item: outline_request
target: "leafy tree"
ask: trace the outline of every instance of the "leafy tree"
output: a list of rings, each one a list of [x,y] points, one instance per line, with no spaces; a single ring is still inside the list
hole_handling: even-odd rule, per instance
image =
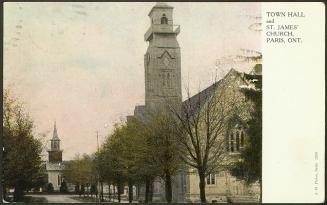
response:
[[[66,180],[76,184],[80,184],[85,190],[85,186],[87,190],[86,192],[88,195],[88,191],[89,187],[92,183],[96,182],[96,176],[94,162],[91,156],[89,156],[85,154],[81,157],[78,153],[72,161],[68,162],[65,166],[65,169],[63,170],[65,177]],[[85,192],[82,193],[85,194]]]
[[[178,153],[179,145],[176,140],[174,124],[172,122],[171,116],[167,113],[156,113],[151,117],[151,121],[145,123],[135,118],[129,118],[126,124],[116,125],[113,132],[108,138],[96,155],[96,164],[100,179],[109,183],[116,184],[119,191],[125,183],[129,188],[129,202],[133,202],[133,185],[144,183],[146,188],[145,197],[145,202],[152,201],[152,185],[155,178],[159,176],[165,181],[166,187],[167,201],[171,203],[172,197],[172,177],[179,170],[181,163]],[[120,201],[120,191],[118,192],[118,201]]]
[[[255,88],[243,88],[242,91],[248,100],[250,100],[253,104],[253,108],[251,111],[251,118],[245,122],[247,126],[246,132],[248,136],[245,141],[245,149],[241,152],[240,159],[234,163],[231,168],[231,173],[238,178],[243,180],[249,184],[259,181],[261,190],[262,184],[262,128],[262,85],[261,76],[253,76],[253,75],[248,77],[254,82]]]
[[[21,201],[25,190],[33,188],[40,177],[42,177],[41,166],[41,156],[42,146],[39,140],[36,139],[33,134],[33,129],[34,125],[32,120],[28,113],[24,109],[23,105],[19,101],[19,100],[11,96],[9,90],[5,90],[3,98],[3,141],[4,149],[3,158],[4,180],[4,187],[15,187],[14,197],[14,201]]]
[[[122,190],[124,184],[127,184],[129,188],[129,201],[133,202],[133,185],[139,184],[145,181],[146,186],[145,201],[151,201],[150,191],[151,192],[150,188],[153,181],[156,176],[155,171],[157,167],[154,164],[150,159],[150,155],[148,143],[145,133],[145,129],[144,124],[134,118],[128,120],[127,124],[116,125],[112,134],[108,138],[96,155],[96,166],[101,180],[106,181],[109,185],[113,184],[117,185],[118,193],[118,201],[120,201],[120,190]]]
[[[126,144],[129,148],[133,154],[131,159],[133,162],[133,172],[135,173],[132,177],[134,178],[135,184],[139,185],[141,184],[145,184],[145,203],[152,201],[153,189],[153,183],[156,177],[159,176],[159,170],[160,168],[154,158],[157,153],[155,153],[156,146],[153,144],[155,123],[152,123],[153,127],[141,120],[133,117],[127,121],[128,138],[129,144]],[[132,194],[130,191],[129,193],[131,196]],[[129,188],[132,190],[132,187]]]
[[[125,172],[122,155],[121,156],[122,145],[122,141],[121,139],[124,133],[124,127],[116,125],[114,131],[114,132],[111,136],[107,138],[107,140],[101,148],[98,154],[98,162],[97,166],[102,179],[106,180],[109,184],[113,184],[117,185],[118,191],[118,201],[121,202],[121,188],[125,181]],[[101,171],[102,168],[105,171]]]
[[[156,168],[157,174],[164,180],[165,184],[165,189],[166,199],[169,204],[172,200],[172,177],[177,174],[178,171],[182,169],[182,162],[179,155],[182,148],[178,142],[176,128],[174,123],[175,121],[174,116],[169,112],[165,112],[163,111],[154,113],[151,117],[151,121],[146,125],[149,150],[150,154],[149,156]]]

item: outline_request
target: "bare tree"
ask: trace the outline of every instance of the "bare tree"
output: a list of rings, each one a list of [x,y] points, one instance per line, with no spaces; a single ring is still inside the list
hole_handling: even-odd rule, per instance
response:
[[[188,87],[187,89],[188,99],[182,103],[180,110],[174,108],[174,106],[170,106],[170,109],[176,117],[178,125],[178,138],[183,147],[181,155],[183,161],[188,165],[197,169],[198,175],[200,179],[199,185],[200,191],[200,198],[202,203],[206,203],[205,186],[205,178],[211,173],[216,173],[222,170],[227,162],[226,141],[225,137],[227,130],[227,125],[228,119],[236,113],[239,115],[243,112],[241,108],[244,98],[239,95],[237,81],[238,73],[232,69],[223,80],[217,81],[211,86],[191,98]]]

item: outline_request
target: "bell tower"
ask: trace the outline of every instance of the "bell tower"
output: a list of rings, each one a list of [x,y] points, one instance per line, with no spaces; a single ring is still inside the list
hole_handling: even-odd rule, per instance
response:
[[[62,150],[60,150],[60,140],[58,136],[56,125],[56,121],[54,124],[53,138],[49,141],[51,141],[51,145],[49,151],[48,149],[49,157],[49,162],[51,163],[62,162]]]
[[[148,16],[150,17],[150,27],[143,37],[145,41],[149,42],[147,51],[144,56],[145,78],[145,103],[146,109],[156,109],[160,108],[166,104],[174,105],[182,103],[181,86],[181,57],[180,48],[177,39],[180,29],[179,25],[173,25],[173,7],[170,6],[164,3],[157,3],[151,10]]]

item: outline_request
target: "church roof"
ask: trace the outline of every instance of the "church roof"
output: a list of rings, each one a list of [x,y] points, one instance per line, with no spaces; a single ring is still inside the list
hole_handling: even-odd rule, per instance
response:
[[[189,113],[195,113],[199,111],[207,101],[215,92],[218,88],[222,81],[229,75],[240,75],[240,73],[232,68],[225,77],[221,79],[205,89],[193,96],[183,102],[183,107],[187,109],[191,109],[188,111],[192,111]]]
[[[220,83],[222,81],[220,80],[193,96],[183,102],[183,107],[187,109],[190,109],[191,112],[189,113],[194,113],[201,109],[203,105],[204,105],[208,98],[210,98],[213,94]]]

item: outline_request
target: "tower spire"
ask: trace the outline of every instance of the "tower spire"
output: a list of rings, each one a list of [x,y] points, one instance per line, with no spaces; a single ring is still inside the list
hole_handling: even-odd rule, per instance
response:
[[[54,123],[53,139],[59,139],[57,132],[56,124],[56,120]]]

